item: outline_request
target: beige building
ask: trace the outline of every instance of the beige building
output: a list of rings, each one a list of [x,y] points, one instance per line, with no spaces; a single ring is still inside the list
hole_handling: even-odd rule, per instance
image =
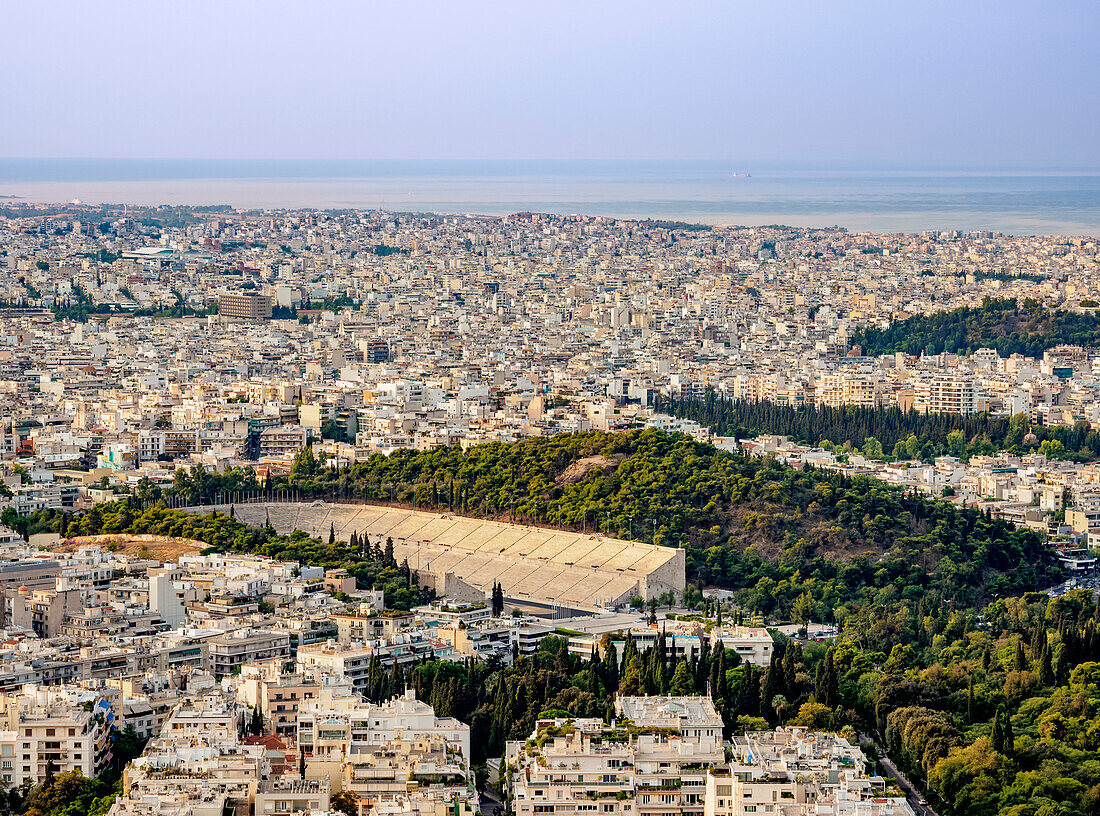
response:
[[[914,391],[914,409],[921,413],[948,413],[971,414],[978,411],[978,403],[974,381],[971,377],[959,374],[938,374],[916,381]]]
[[[5,787],[15,787],[27,782],[36,784],[50,774],[78,771],[86,777],[98,776],[110,763],[111,732],[115,719],[110,703],[89,692],[63,687],[44,687],[26,686],[18,692],[0,695],[0,759],[0,777]]]
[[[617,816],[703,816],[707,768],[723,762],[722,721],[708,697],[628,697],[616,699],[616,716],[632,721],[631,730],[608,726],[598,719],[540,720],[530,740],[507,743],[506,759],[514,769],[509,781],[516,816],[532,816],[564,810],[577,813],[610,814]]]
[[[287,661],[291,659],[289,633],[275,630],[253,630],[248,628],[229,632],[209,639],[208,643],[211,672],[217,677],[231,675],[245,664],[269,661]]]
[[[229,319],[262,320],[270,319],[272,315],[272,301],[270,297],[253,292],[230,292],[219,295],[219,315]]]

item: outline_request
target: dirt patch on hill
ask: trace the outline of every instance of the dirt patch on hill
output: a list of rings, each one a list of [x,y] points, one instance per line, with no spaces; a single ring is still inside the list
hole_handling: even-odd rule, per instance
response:
[[[560,486],[580,482],[594,469],[605,473],[615,468],[626,458],[626,454],[616,454],[609,458],[602,455],[591,456],[576,460],[571,464],[555,478],[555,483]]]
[[[103,534],[66,539],[52,549],[61,552],[74,552],[82,546],[97,545],[105,549],[129,555],[163,561],[173,560],[182,555],[194,554],[209,546],[203,542],[189,539],[153,535]]]

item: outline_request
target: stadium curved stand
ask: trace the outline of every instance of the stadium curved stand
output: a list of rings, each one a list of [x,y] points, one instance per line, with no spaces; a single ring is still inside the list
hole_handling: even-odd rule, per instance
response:
[[[268,518],[278,533],[302,531],[326,541],[331,526],[340,540],[349,540],[353,531],[377,544],[393,538],[396,560],[407,559],[414,570],[440,575],[450,573],[488,594],[496,581],[500,583],[508,600],[591,610],[627,603],[636,595],[648,600],[670,590],[680,597],[685,585],[685,559],[681,550],[593,535],[379,506],[317,503],[258,503],[233,506],[236,518],[247,525],[262,526]],[[220,512],[229,512],[228,504],[215,508]]]

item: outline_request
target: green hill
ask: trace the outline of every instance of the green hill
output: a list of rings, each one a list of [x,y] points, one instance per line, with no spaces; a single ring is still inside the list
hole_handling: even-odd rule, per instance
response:
[[[922,597],[928,593],[966,605],[981,604],[987,597],[1036,587],[1051,578],[1053,567],[1039,536],[948,503],[909,493],[871,478],[848,478],[833,472],[795,469],[722,451],[686,437],[649,430],[610,434],[597,432],[428,451],[401,451],[342,469],[327,468],[308,451],[299,456],[291,475],[264,488],[298,490],[305,497],[389,502],[474,516],[580,529],[597,527],[617,537],[686,548],[689,583],[734,589],[746,607],[768,614],[788,615],[799,597],[808,592],[820,617],[832,617],[837,607],[855,608],[868,598]],[[194,471],[177,474],[175,490],[194,502],[206,501],[253,478],[245,471],[219,477]]]
[[[864,327],[855,333],[851,343],[860,345],[868,356],[899,352],[910,354],[967,353],[979,348],[995,348],[1003,358],[1016,353],[1039,358],[1045,350],[1061,344],[1100,346],[1100,317],[1093,313],[1081,313],[1046,309],[1035,300],[996,299],[986,298],[980,307],[967,307],[894,321],[888,328]]]

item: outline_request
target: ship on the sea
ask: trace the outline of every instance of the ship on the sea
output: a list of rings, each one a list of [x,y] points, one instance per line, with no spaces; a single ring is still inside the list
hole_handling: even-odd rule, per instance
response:
[[[735,178],[751,178],[751,174],[747,173],[734,173],[733,176]]]

